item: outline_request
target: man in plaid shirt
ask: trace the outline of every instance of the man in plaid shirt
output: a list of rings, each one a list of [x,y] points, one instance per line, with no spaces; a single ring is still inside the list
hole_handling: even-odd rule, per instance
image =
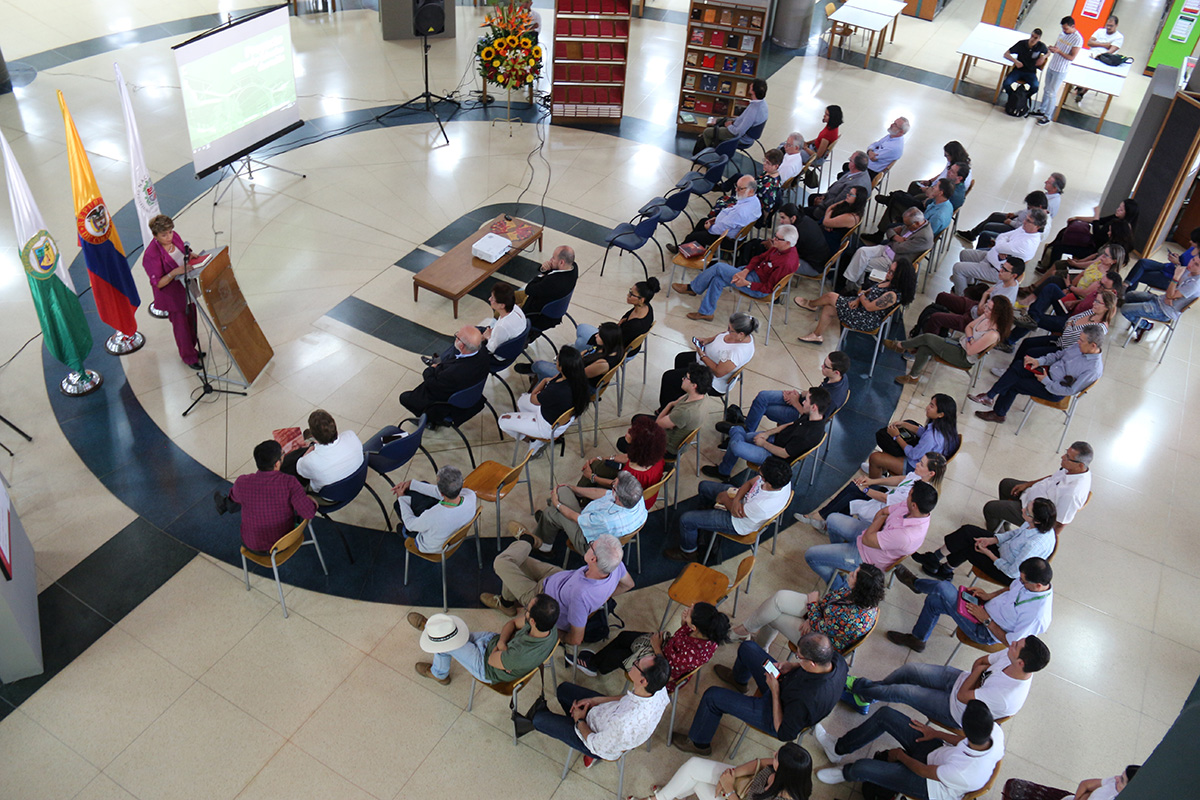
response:
[[[273,440],[267,440],[254,447],[254,459],[258,469],[256,473],[238,476],[227,499],[217,494],[216,502],[220,513],[237,510],[234,504],[241,505],[241,538],[246,548],[261,555],[267,555],[275,543],[295,527],[297,517],[311,520],[316,512],[316,504],[305,492],[296,478],[279,471],[283,455],[281,445]]]

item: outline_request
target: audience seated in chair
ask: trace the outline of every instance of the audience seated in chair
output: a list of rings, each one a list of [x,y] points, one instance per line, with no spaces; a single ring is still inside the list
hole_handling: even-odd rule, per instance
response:
[[[988,531],[976,525],[964,525],[946,536],[942,547],[934,551],[913,555],[914,560],[921,564],[923,573],[940,580],[950,580],[958,566],[967,561],[996,583],[1006,586],[1019,577],[1019,565],[1031,557],[1051,558],[1056,546],[1057,536],[1054,532],[1057,513],[1053,501],[1044,497],[1037,497],[1023,508],[1023,523],[1014,530]]]
[[[963,295],[969,283],[976,281],[994,283],[998,281],[1001,262],[1005,256],[1015,256],[1027,263],[1031,262],[1042,241],[1042,236],[1047,220],[1045,212],[1040,209],[1032,209],[1020,227],[997,236],[993,245],[987,249],[973,249],[960,251],[958,263],[953,266],[951,281],[954,294]]]
[[[1070,445],[1060,458],[1060,466],[1056,471],[1040,479],[1025,481],[1013,478],[1002,478],[998,490],[998,499],[986,503],[982,509],[987,531],[995,531],[1003,520],[1019,526],[1024,523],[1023,508],[1039,498],[1046,498],[1053,502],[1056,515],[1055,534],[1061,534],[1064,527],[1072,522],[1077,512],[1086,504],[1092,488],[1092,477],[1089,466],[1094,456],[1093,447],[1085,441],[1076,441]]]
[[[801,416],[802,394],[799,390],[764,390],[757,393],[741,425],[746,431],[757,430],[764,417],[775,423],[793,422]],[[829,392],[830,400],[826,416],[830,417],[842,408],[849,396],[849,381],[846,377],[850,368],[850,359],[843,351],[833,351],[825,356],[821,365],[822,381],[819,387]],[[716,431],[727,435],[735,423],[721,421],[716,424]]]
[[[556,376],[539,380],[530,392],[522,394],[518,399],[517,412],[500,415],[498,422],[500,430],[516,438],[531,439],[530,451],[539,453],[547,440],[561,436],[570,422],[556,430],[551,429],[564,412],[571,410],[571,420],[577,422],[587,407],[591,392],[582,356],[575,348],[565,345],[558,352]]]
[[[516,291],[516,301],[531,324],[534,331],[546,330],[558,324],[559,320],[548,319],[540,313],[547,304],[566,297],[572,293],[576,286],[579,274],[574,251],[571,247],[564,245],[556,248],[551,257],[542,264],[537,275],[527,283],[524,289]]]
[[[690,365],[698,362],[712,370],[713,384],[709,392],[713,396],[723,396],[729,387],[729,377],[739,369],[750,362],[755,352],[754,334],[759,328],[758,320],[746,312],[736,312],[730,315],[726,332],[705,338],[692,337],[692,349],[677,355],[674,361],[674,368],[663,373],[660,383],[659,406],[658,414],[662,413],[669,403],[684,394],[682,383]]]
[[[722,141],[745,136],[751,128],[765,124],[768,118],[768,109],[765,99],[768,88],[768,82],[762,78],[756,78],[751,83],[749,90],[749,102],[739,114],[730,119],[726,119],[720,124],[707,127],[699,134],[692,155],[696,155],[706,148],[714,147]]]
[[[399,397],[400,403],[415,416],[423,415],[434,403],[444,403],[455,393],[479,384],[488,377],[491,359],[488,355],[479,355],[483,344],[483,337],[477,326],[465,325],[457,332],[454,345],[455,353],[435,366],[429,366],[424,370],[421,383],[413,389],[403,392]],[[430,418],[430,427],[434,428],[442,420]]]
[[[917,482],[926,482],[939,491],[949,463],[945,456],[937,452],[926,452],[917,462],[911,471],[873,479],[865,476],[855,478],[827,503],[808,515],[796,514],[795,520],[809,524],[818,531],[825,531],[826,520],[835,514],[847,515],[869,523],[880,509],[904,501]]]
[[[584,553],[590,544],[602,535],[609,534],[619,539],[638,530],[645,524],[647,513],[643,499],[642,486],[631,472],[621,472],[616,475],[612,488],[572,486],[568,484],[559,484],[547,499],[546,508],[539,512],[537,525],[533,534],[535,547],[541,552],[549,552],[560,533],[565,533],[572,547],[579,553]],[[519,537],[529,533],[521,526],[510,522],[510,532]]]
[[[925,409],[926,420],[923,425],[911,420],[895,421],[876,432],[876,442],[880,450],[871,453],[860,469],[872,479],[881,477],[884,472],[894,475],[910,473],[923,455],[930,452],[939,453],[948,459],[957,451],[961,438],[957,428],[957,402],[949,395],[938,393],[931,398]]]
[[[728,286],[733,286],[746,294],[760,298],[769,296],[780,281],[797,271],[799,264],[798,252],[795,247],[798,236],[796,228],[791,225],[781,225],[776,229],[771,248],[753,258],[747,266],[741,269],[722,261],[715,261],[707,267],[689,283],[674,284],[672,288],[682,294],[702,297],[698,311],[687,313],[688,319],[712,321],[714,313],[722,293]]]
[[[811,195],[808,201],[808,212],[815,221],[823,220],[827,209],[843,201],[852,189],[857,189],[862,193],[870,193],[872,177],[868,171],[870,160],[864,151],[855,151],[847,162],[846,170],[830,186],[825,192]]]
[[[1008,337],[1013,325],[1013,308],[1011,302],[1006,296],[991,297],[985,302],[982,314],[969,322],[960,338],[953,340],[934,333],[922,333],[903,341],[885,340],[885,347],[901,354],[914,354],[908,373],[896,376],[895,382],[902,385],[917,384],[929,361],[935,358],[957,368],[971,373],[991,349]]]
[[[481,321],[477,326],[481,333],[488,352],[494,356],[500,346],[525,334],[526,318],[522,308],[516,304],[516,291],[510,283],[496,280],[487,299],[494,316]],[[444,352],[436,356],[422,356],[422,361],[428,366],[434,366],[444,360],[451,358],[456,351],[453,342]]]
[[[473,491],[463,487],[463,473],[456,466],[444,466],[437,471],[435,484],[410,479],[393,486],[392,491],[396,496],[395,507],[402,524],[400,531],[405,538],[414,538],[421,553],[433,554],[442,552],[446,542],[475,516],[478,499]]]
[[[723,233],[731,238],[737,235],[744,227],[759,220],[764,212],[761,201],[757,194],[758,184],[754,177],[747,174],[738,179],[735,195],[736,201],[722,210],[713,217],[700,220],[689,234],[684,238],[684,243],[695,242],[705,247],[712,245]],[[674,243],[666,245],[666,249],[673,254],[678,254],[679,248]]]
[[[712,371],[706,364],[693,361],[686,366],[681,381],[682,394],[664,405],[657,415],[635,415],[631,420],[635,423],[642,418],[649,419],[666,432],[666,452],[669,457],[674,458],[684,440],[701,426],[709,413],[709,404],[705,399],[712,395],[713,376]],[[628,440],[623,437],[617,441],[617,449],[623,453],[628,453]]]
[[[364,458],[362,442],[354,431],[346,430],[339,432],[335,421],[329,413],[321,408],[310,413],[305,438],[308,442],[307,447],[298,448],[284,456],[280,469],[284,473],[297,478],[305,488],[317,494],[325,485],[332,484],[353,474],[362,464]]]
[[[812,780],[812,758],[804,748],[792,741],[783,745],[772,757],[755,759],[736,766],[715,760],[693,757],[683,764],[663,787],[655,789],[651,795],[640,800],[679,800],[693,796],[700,798],[770,798],[780,800],[807,800],[811,796]]]
[[[222,514],[241,511],[241,537],[243,546],[257,555],[268,555],[273,545],[281,538],[293,530],[301,519],[312,520],[316,513],[316,504],[305,492],[295,477],[279,472],[283,457],[281,445],[272,439],[259,443],[253,451],[257,472],[240,476],[236,479],[228,496],[215,492],[214,497],[218,512]]]
[[[732,476],[734,468],[739,459],[753,466],[761,465],[769,456],[777,456],[790,463],[816,447],[825,435],[826,425],[826,414],[831,403],[828,391],[820,387],[812,387],[800,396],[800,412],[796,420],[761,432],[740,426],[732,426],[729,431],[725,455],[719,465],[704,467],[702,471],[705,476],[727,484]]]
[[[900,223],[886,230],[883,234],[881,244],[861,247],[856,250],[848,265],[842,273],[843,279],[857,291],[871,270],[886,271],[897,255],[915,258],[933,247],[934,232],[922,209],[914,207],[904,211]]]
[[[656,278],[650,277],[645,280],[636,282],[627,292],[625,302],[632,306],[618,321],[622,341],[627,348],[636,339],[649,331],[655,320],[651,300],[660,290],[660,283]],[[601,327],[585,323],[581,323],[576,326],[575,348],[581,352],[590,347],[601,345],[597,335]],[[626,356],[635,355],[627,351]]]
[[[907,306],[914,299],[917,289],[916,273],[910,260],[902,255],[891,262],[885,279],[852,298],[845,297],[835,292],[829,292],[813,301],[800,297],[794,298],[794,303],[802,309],[818,312],[819,316],[813,331],[807,335],[798,338],[799,342],[819,345],[824,343],[823,334],[835,321],[843,327],[863,331],[872,331],[878,328],[897,306]]]
[[[633,475],[643,491],[657,483],[664,473],[667,442],[667,431],[655,424],[655,419],[647,415],[635,415],[625,435],[620,441],[625,443],[622,453],[606,458],[597,456],[585,462],[581,470],[582,474],[577,486],[586,489],[603,489],[614,488],[616,480],[622,472]],[[584,507],[592,500],[592,492],[576,495]],[[658,497],[657,492],[643,501],[648,511],[654,504]]]

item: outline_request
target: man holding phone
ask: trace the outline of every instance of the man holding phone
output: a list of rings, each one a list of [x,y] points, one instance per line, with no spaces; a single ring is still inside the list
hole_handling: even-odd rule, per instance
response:
[[[705,691],[688,733],[672,732],[673,743],[682,751],[703,756],[712,755],[711,743],[723,715],[729,714],[783,741],[792,741],[806,728],[813,726],[831,712],[843,689],[848,671],[847,663],[822,633],[810,633],[799,640],[797,647],[798,661],[779,664],[760,646],[752,641],[742,642],[733,669],[720,665],[713,670],[718,677],[738,691],[713,686]],[[751,697],[744,694],[752,677],[762,696]]]
[[[954,618],[960,630],[975,642],[986,645],[1001,643],[1006,646],[1022,638],[1044,632],[1050,624],[1052,600],[1052,567],[1044,558],[1034,557],[1021,562],[1019,579],[1007,587],[990,592],[974,587],[965,587],[959,592],[951,582],[918,578],[904,566],[896,567],[895,576],[913,592],[926,595],[922,611],[911,633],[888,631],[887,640],[922,653],[940,616],[946,614]],[[967,601],[960,605],[960,599]]]

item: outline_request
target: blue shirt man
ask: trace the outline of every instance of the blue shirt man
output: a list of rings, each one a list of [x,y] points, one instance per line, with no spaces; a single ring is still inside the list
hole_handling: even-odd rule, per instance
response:
[[[910,124],[906,117],[898,117],[889,127],[886,135],[869,146],[866,152],[870,163],[868,169],[872,177],[888,168],[904,154],[904,137],[910,128]]]
[[[1180,255],[1169,254],[1167,262],[1159,262],[1146,258],[1140,259],[1125,279],[1125,290],[1127,294],[1135,291],[1140,283],[1144,283],[1148,286],[1166,291],[1174,277],[1178,267],[1189,265],[1196,254],[1197,248],[1200,244],[1200,228],[1194,228],[1189,235],[1191,245]]]

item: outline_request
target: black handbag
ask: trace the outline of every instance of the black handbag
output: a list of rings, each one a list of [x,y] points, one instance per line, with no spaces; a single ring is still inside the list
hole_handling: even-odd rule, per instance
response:
[[[1120,66],[1133,61],[1132,57],[1117,55],[1119,54],[1106,52],[1095,56],[1096,60],[1106,65],[1115,67]]]
[[[533,719],[535,715],[541,711],[548,709],[548,704],[545,698],[545,685],[544,676],[545,664],[539,666],[539,672],[542,690],[540,695],[535,700],[526,713],[522,714],[516,706],[515,697],[510,701],[511,718],[514,724],[515,736],[519,738],[534,730]]]

